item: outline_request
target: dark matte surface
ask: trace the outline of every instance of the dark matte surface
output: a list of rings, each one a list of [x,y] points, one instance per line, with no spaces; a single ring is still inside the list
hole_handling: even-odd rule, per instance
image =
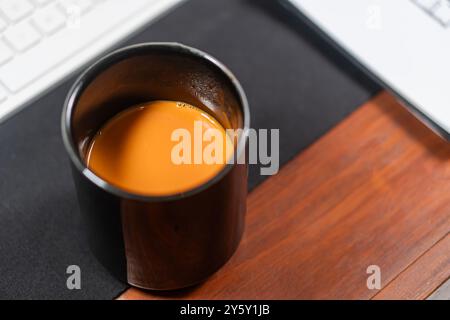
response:
[[[371,96],[377,89],[341,58],[333,56],[330,48],[312,37],[310,32],[298,27],[290,27],[286,16],[272,7],[271,1],[249,0],[190,0],[189,2],[148,28],[128,43],[151,41],[179,41],[209,52],[228,65],[241,81],[248,95],[252,116],[252,128],[279,128],[281,133],[280,153],[282,163],[287,161],[319,137]],[[0,298],[109,299],[116,296],[127,287],[113,279],[91,256],[84,237],[69,167],[60,136],[60,114],[64,98],[74,79],[70,79],[21,113],[0,126]],[[73,263],[82,268],[82,289],[76,292],[66,289],[66,267]],[[254,187],[262,178],[253,169],[250,176],[250,187]]]

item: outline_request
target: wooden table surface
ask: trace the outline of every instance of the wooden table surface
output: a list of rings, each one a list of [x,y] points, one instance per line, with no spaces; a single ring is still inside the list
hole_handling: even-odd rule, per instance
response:
[[[268,179],[249,195],[246,232],[238,250],[226,265],[202,284],[184,291],[160,293],[146,292],[131,288],[118,299],[151,299],[174,298],[199,299],[424,299],[450,277],[450,145],[434,134],[413,117],[387,93],[383,92],[364,105],[332,130],[282,168],[279,174]],[[366,283],[368,275],[365,271],[369,265],[378,265],[381,271],[381,290],[368,290]]]

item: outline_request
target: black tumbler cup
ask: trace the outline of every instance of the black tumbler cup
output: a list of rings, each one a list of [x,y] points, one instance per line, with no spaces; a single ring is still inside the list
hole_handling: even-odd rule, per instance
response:
[[[246,134],[239,135],[235,140],[234,153],[236,161],[228,164],[214,177],[202,185],[189,191],[173,195],[156,197],[130,193],[109,184],[86,167],[86,155],[89,144],[100,128],[110,119],[125,109],[138,104],[154,100],[182,101],[198,107],[213,115],[227,129],[241,129],[245,134],[249,127],[249,112],[247,99],[238,81],[226,67],[209,55],[196,49],[175,43],[145,43],[118,50],[101,59],[83,73],[72,87],[65,103],[62,118],[62,133],[65,146],[71,161],[73,174],[83,219],[86,225],[91,248],[98,260],[118,278],[136,287],[155,290],[170,290],[191,286],[204,280],[227,262],[237,248],[243,233],[246,208],[247,185]]]

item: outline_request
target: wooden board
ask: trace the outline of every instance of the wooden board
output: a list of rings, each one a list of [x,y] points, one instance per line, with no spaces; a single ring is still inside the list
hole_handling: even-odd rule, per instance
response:
[[[407,299],[411,300],[416,299],[424,299],[434,292],[437,287],[438,287],[448,279],[450,266],[450,235],[448,235],[421,256],[396,278],[390,283],[378,294],[373,298],[378,300]]]
[[[450,277],[450,268],[444,264],[449,260],[440,261],[441,246],[449,243],[446,237],[450,229],[450,145],[432,133],[406,111],[388,93],[381,93],[354,113],[322,138],[283,167],[279,174],[267,180],[249,195],[246,232],[238,251],[224,267],[204,283],[190,289],[169,293],[154,293],[129,288],[119,299],[155,299],[166,298],[211,299],[367,299],[375,297],[424,298],[445,278]],[[365,271],[369,265],[378,265],[381,270],[382,290],[368,290],[366,283],[368,275]],[[435,265],[439,272],[415,272],[410,269],[414,262],[421,261],[421,257],[426,257],[422,265]]]

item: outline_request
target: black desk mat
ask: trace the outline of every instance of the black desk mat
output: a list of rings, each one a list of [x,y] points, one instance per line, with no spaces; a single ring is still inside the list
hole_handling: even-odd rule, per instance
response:
[[[378,88],[302,24],[294,23],[286,12],[272,0],[191,0],[148,27],[127,43],[154,41],[176,41],[197,47],[214,55],[231,68],[241,81],[249,98],[253,128],[280,128],[280,163],[286,162],[322,135],[376,92]],[[60,114],[64,99],[73,80],[72,78],[0,126],[0,298],[43,299],[112,299],[128,287],[114,279],[92,257],[83,235],[74,188],[60,135]],[[81,266],[81,290],[68,290],[66,286],[66,267],[73,264]],[[258,175],[257,168],[252,167],[248,184],[252,188],[265,178]]]

